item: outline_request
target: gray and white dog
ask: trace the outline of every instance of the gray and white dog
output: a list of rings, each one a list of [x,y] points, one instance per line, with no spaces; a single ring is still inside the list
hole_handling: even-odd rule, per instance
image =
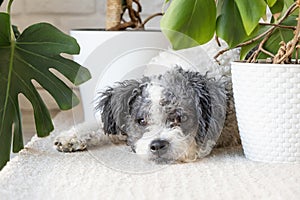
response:
[[[186,71],[179,67],[177,67],[159,76],[145,77],[139,80],[128,80],[117,84],[99,95],[99,102],[95,108],[101,112],[102,127],[82,124],[62,134],[56,138],[54,144],[57,150],[64,152],[71,152],[85,149],[89,146],[94,145],[98,145],[108,139],[114,143],[124,143],[131,146],[132,151],[149,159],[158,163],[189,162],[205,156],[209,154],[214,146],[231,146],[239,144],[239,137],[237,128],[230,83],[229,78],[225,76],[210,78],[206,75],[202,75],[198,72]]]

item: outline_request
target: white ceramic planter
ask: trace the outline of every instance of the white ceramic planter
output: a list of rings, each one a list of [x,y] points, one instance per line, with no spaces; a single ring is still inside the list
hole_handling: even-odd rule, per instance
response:
[[[108,86],[112,86],[114,82],[132,78],[140,78],[145,66],[151,59],[159,54],[160,50],[162,51],[168,48],[169,44],[167,40],[160,31],[107,31],[85,30],[72,30],[71,35],[76,38],[81,48],[80,54],[74,57],[75,61],[81,64],[89,69],[93,78],[80,86],[81,99],[83,106],[85,122],[95,120],[94,113],[94,105],[93,104],[95,93],[100,90]]]
[[[300,162],[300,65],[284,65],[262,64],[254,64],[235,62],[232,65],[232,74],[233,88],[238,124],[245,156],[251,160],[269,162]]]

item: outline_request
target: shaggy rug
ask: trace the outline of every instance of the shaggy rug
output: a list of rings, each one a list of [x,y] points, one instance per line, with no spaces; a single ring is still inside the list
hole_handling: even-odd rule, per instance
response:
[[[6,165],[0,173],[0,200],[55,199],[290,199],[300,199],[300,164],[269,164],[247,160],[244,156],[241,147],[218,149],[214,150],[210,156],[193,163],[166,165],[156,165],[142,159],[129,151],[126,147],[109,145],[91,149],[87,151],[72,153],[59,153],[51,146],[55,137],[61,130],[73,124],[71,112],[58,115],[54,121],[57,129],[48,137],[42,138],[34,137],[24,150],[23,150]]]

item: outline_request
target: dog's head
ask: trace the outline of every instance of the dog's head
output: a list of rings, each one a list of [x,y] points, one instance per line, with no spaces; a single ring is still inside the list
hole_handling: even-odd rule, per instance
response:
[[[105,133],[115,135],[123,134],[127,136],[127,144],[131,146],[134,152],[145,156],[151,160],[161,163],[177,161],[188,162],[208,155],[215,144],[221,132],[226,112],[226,96],[225,92],[224,81],[211,79],[201,75],[197,72],[185,71],[180,68],[177,68],[162,75],[149,78],[146,77],[140,80],[133,80],[125,81],[112,88],[107,89],[100,97],[100,102],[96,109],[100,110]]]

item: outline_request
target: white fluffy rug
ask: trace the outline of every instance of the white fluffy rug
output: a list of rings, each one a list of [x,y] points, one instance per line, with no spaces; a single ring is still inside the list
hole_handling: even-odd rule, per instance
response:
[[[269,164],[250,161],[245,158],[240,147],[216,150],[208,157],[194,163],[167,165],[155,165],[146,161],[127,151],[127,147],[115,146],[105,146],[101,148],[95,148],[88,151],[73,153],[60,153],[52,148],[53,139],[63,127],[56,125],[56,131],[46,138],[38,138],[34,137],[24,150],[14,157],[0,173],[0,200],[54,199],[290,199],[300,199],[300,164]],[[63,122],[65,127],[73,123],[69,115],[65,113],[56,118],[54,122]]]

